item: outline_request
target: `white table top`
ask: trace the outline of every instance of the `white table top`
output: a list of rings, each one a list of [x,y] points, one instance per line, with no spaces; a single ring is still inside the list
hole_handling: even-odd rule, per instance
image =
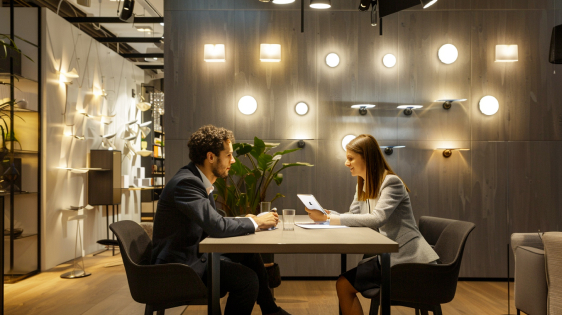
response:
[[[398,244],[370,228],[360,227],[337,229],[319,229],[311,230],[295,226],[294,231],[283,231],[283,223],[279,222],[277,230],[257,232],[249,235],[225,238],[207,238],[200,243],[199,252],[238,253],[321,253],[329,254],[333,253],[352,254],[357,254],[374,253],[372,254],[398,252]],[[296,215],[295,219],[296,223],[312,222],[307,215]]]

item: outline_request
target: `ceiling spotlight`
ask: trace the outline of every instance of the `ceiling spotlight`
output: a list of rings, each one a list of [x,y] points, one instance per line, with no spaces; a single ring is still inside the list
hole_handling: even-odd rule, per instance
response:
[[[355,105],[352,105],[351,108],[355,108],[359,109],[359,113],[362,115],[366,115],[367,113],[367,109],[373,108],[377,106],[376,105],[370,104],[359,104]]]
[[[452,102],[460,102],[467,101],[467,99],[440,99],[435,101],[436,102],[443,102],[443,108],[446,109],[446,110],[451,108]]]
[[[307,104],[303,102],[300,102],[296,104],[295,109],[296,113],[301,116],[307,114],[308,112],[308,106]]]
[[[356,138],[356,136],[354,135],[346,135],[343,139],[341,145],[342,143],[342,149],[343,147],[344,151],[346,151],[346,147],[349,142]]]
[[[123,21],[129,22],[133,22],[134,15],[133,13],[135,1],[133,0],[124,0],[123,2],[123,6],[120,16],[119,14],[119,18]]]
[[[331,0],[310,0],[310,7],[316,9],[327,9],[331,7]]]
[[[413,109],[418,109],[423,107],[423,105],[400,105],[396,108],[403,109],[404,109],[403,113],[405,114],[403,115],[411,115],[413,111]]]
[[[338,55],[335,53],[329,53],[326,57],[326,63],[329,67],[333,67],[333,68],[339,65],[340,60]]]
[[[423,9],[425,9],[431,6],[439,0],[420,0],[423,7]]]
[[[454,45],[450,44],[446,44],[442,46],[441,46],[438,52],[438,56],[440,60],[441,61],[445,64],[451,64],[457,60],[458,56],[458,51],[456,47]]]
[[[383,64],[388,68],[394,67],[396,63],[396,57],[392,54],[386,54],[383,58]]]
[[[370,0],[360,0],[360,3],[358,9],[360,11],[366,11],[368,10],[370,6],[372,1]]]

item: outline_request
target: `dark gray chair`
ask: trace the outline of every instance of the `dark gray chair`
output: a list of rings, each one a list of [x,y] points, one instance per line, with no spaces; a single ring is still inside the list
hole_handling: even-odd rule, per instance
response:
[[[155,265],[150,265],[152,246],[152,241],[142,227],[137,222],[125,220],[111,224],[110,228],[117,237],[131,294],[134,300],[139,303],[146,304],[145,315],[152,315],[156,310],[158,315],[163,315],[166,309],[184,305],[207,305],[207,289],[205,285],[193,269],[186,265],[175,263],[171,264]]]
[[[475,227],[474,223],[431,217],[422,216],[419,222],[419,230],[428,243],[433,246],[440,258],[437,264],[418,264],[414,263],[394,265],[391,269],[391,305],[410,307],[415,309],[415,314],[427,314],[430,310],[435,315],[442,315],[441,305],[449,302],[454,299],[465,244],[468,236]],[[365,297],[371,299],[370,315],[378,315],[380,302],[379,293],[379,288],[374,288],[360,293]]]

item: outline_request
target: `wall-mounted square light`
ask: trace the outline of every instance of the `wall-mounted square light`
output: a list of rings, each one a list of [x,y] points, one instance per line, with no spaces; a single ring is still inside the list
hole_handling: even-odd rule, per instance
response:
[[[152,27],[148,26],[135,26],[135,27],[138,31],[148,33],[152,33],[153,31]]]
[[[204,47],[204,61],[207,62],[225,62],[225,45],[223,44],[205,44]]]
[[[495,62],[517,62],[518,60],[518,45],[496,45],[495,56]]]
[[[260,60],[263,62],[280,62],[281,60],[281,45],[279,44],[261,44],[260,47]]]

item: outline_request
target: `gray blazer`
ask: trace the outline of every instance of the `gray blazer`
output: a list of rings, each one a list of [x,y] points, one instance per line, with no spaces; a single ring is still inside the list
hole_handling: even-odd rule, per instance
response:
[[[416,224],[411,205],[410,198],[405,186],[397,175],[387,175],[383,181],[378,199],[368,199],[368,201],[358,201],[357,186],[355,196],[348,213],[339,214],[335,211],[331,211],[331,215],[339,215],[340,219],[342,225],[368,227],[377,230],[383,235],[398,243],[399,245],[399,252],[391,254],[391,266],[404,263],[428,263],[436,261],[440,258],[422,236]]]

